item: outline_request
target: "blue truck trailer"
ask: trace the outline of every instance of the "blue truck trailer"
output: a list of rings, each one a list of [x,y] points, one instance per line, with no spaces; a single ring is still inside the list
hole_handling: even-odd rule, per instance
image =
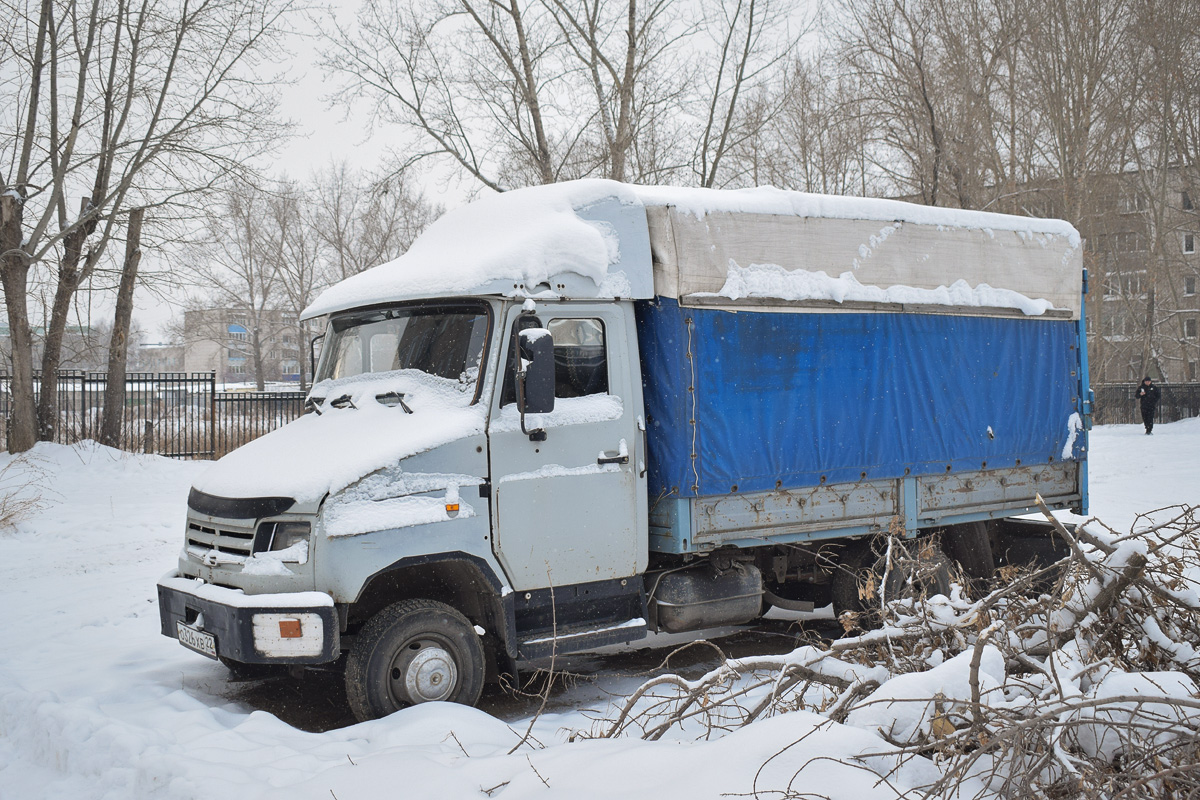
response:
[[[1033,510],[1039,494],[1050,507],[1086,512],[1086,451],[1090,412],[1082,296],[1085,286],[1078,233],[1064,222],[768,190],[683,190],[583,181],[511,192],[470,204],[437,221],[404,256],[329,288],[305,314],[325,321],[324,341],[306,416],[220,460],[192,488],[180,563],[158,583],[163,634],[238,671],[277,665],[343,669],[351,708],[363,720],[431,699],[475,703],[485,682],[540,657],[640,639],[652,631],[678,632],[752,621],[768,607],[855,609],[857,575],[873,568],[868,542],[885,531],[923,541],[980,580],[1038,532],[1012,519]]]

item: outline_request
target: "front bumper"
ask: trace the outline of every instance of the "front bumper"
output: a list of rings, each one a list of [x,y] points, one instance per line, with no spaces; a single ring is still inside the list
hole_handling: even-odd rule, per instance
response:
[[[179,639],[178,623],[215,637],[216,655],[241,663],[287,664],[318,664],[332,662],[340,656],[339,616],[329,595],[317,592],[247,595],[240,591],[208,584],[173,573],[158,581],[158,594],[162,635]]]

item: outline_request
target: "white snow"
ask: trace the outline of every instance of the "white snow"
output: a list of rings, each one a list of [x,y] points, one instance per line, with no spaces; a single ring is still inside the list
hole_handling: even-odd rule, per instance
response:
[[[264,606],[310,607],[328,607],[333,605],[332,597],[320,592],[298,592],[290,593],[245,595],[242,590],[203,583],[200,579],[192,579],[178,576],[176,572],[172,571],[158,581],[163,585],[187,592],[201,598],[236,607],[249,608]]]
[[[845,272],[835,279],[822,271],[788,270],[775,264],[753,264],[743,268],[731,260],[726,282],[717,293],[695,293],[690,297],[718,297],[736,300],[746,297],[758,297],[789,301],[827,300],[842,303],[849,301],[858,302],[976,307],[1014,308],[1029,316],[1038,316],[1053,308],[1053,303],[1043,299],[1032,299],[1016,291],[995,288],[983,283],[973,287],[964,280],[959,280],[948,286],[926,289],[900,285],[881,287],[861,284],[852,272]]]
[[[224,497],[290,497],[304,504],[319,501],[326,493],[338,491],[372,472],[397,464],[401,459],[485,430],[486,411],[482,404],[470,405],[474,388],[461,383],[410,370],[324,382],[313,387],[311,396],[325,398],[321,414],[308,414],[230,453],[202,474],[194,484],[201,492]],[[400,405],[388,406],[376,402],[375,396],[392,391],[403,393],[410,415]],[[353,405],[335,409],[329,401],[348,394]]]
[[[634,286],[651,286],[649,254],[645,253],[645,263],[631,263],[617,230],[609,223],[583,219],[579,210],[611,202],[636,212],[633,224],[645,229],[644,207],[672,206],[701,220],[707,214],[731,212],[837,219],[861,219],[885,223],[860,252],[860,259],[870,258],[872,250],[905,223],[989,231],[1015,231],[1028,238],[1065,237],[1073,249],[1080,241],[1078,232],[1066,222],[933,207],[888,200],[818,195],[767,188],[723,190],[636,186],[603,180],[581,180],[526,188],[485,197],[442,215],[399,259],[366,270],[326,290],[302,314],[306,319],[361,305],[422,297],[451,296],[474,293],[496,293],[514,296],[559,296],[552,277],[565,274],[580,275],[591,288],[586,297],[635,297]]]
[[[1071,460],[1074,456],[1074,449],[1078,436],[1084,430],[1083,421],[1079,414],[1076,412],[1071,414],[1067,421],[1068,435],[1061,454],[1062,460]],[[991,430],[989,427],[989,434]]]
[[[155,583],[174,564],[182,541],[187,491],[207,465],[125,454],[87,443],[72,448],[39,444],[31,456],[41,463],[45,507],[11,529],[0,531],[0,590],[7,611],[0,625],[0,797],[21,800],[309,799],[448,798],[542,798],[691,800],[727,796],[817,796],[847,800],[892,797],[937,778],[937,762],[917,757],[900,763],[874,729],[883,726],[919,726],[928,720],[895,701],[936,688],[962,712],[964,666],[953,658],[908,686],[894,678],[880,687],[872,716],[842,726],[805,712],[783,714],[704,741],[674,731],[655,743],[633,738],[571,741],[573,731],[588,731],[598,710],[582,706],[543,715],[533,725],[534,740],[510,754],[530,722],[503,722],[474,709],[444,704],[417,706],[385,719],[318,734],[299,731],[267,713],[227,698],[235,693],[224,668],[160,635]],[[1117,529],[1126,531],[1137,515],[1168,504],[1200,501],[1200,419],[1156,426],[1154,437],[1131,425],[1093,430],[1089,442],[1092,512]],[[1086,690],[1096,696],[1192,694],[1197,690],[1174,673],[1135,676],[1113,673]],[[981,686],[1001,677],[1003,668],[984,652]],[[1121,713],[1161,714],[1152,702],[1119,706]],[[1097,735],[1079,746],[1105,753],[1112,743]],[[612,678],[605,691],[628,692],[630,679]],[[855,666],[829,659],[827,667],[853,677]],[[241,593],[203,585],[226,601]],[[329,605],[327,595],[308,593],[312,605]]]
[[[376,501],[362,501],[340,502],[330,506],[326,519],[325,532],[328,537],[348,536],[446,521],[451,519],[472,517],[476,514],[472,506],[462,502],[456,496],[452,501],[448,495],[443,497],[417,496],[398,497]],[[452,503],[459,504],[459,511],[452,513],[447,510],[447,505]]]
[[[620,468],[615,464],[591,464],[575,467],[570,467],[554,464],[548,464],[537,470],[503,475],[498,478],[497,485],[520,481],[536,480],[555,477],[591,475],[614,472],[619,472]]]
[[[556,398],[553,412],[546,414],[526,414],[526,427],[531,430],[535,428],[551,428],[616,420],[620,419],[623,413],[623,403],[619,396],[605,394],[596,394],[573,398]],[[520,414],[515,403],[502,407],[499,414],[493,419],[490,430],[494,433],[512,432],[521,430]]]
[[[846,724],[880,732],[895,742],[914,743],[928,736],[935,717],[953,711],[961,712],[972,700],[971,677],[971,663],[975,652],[968,650],[927,671],[902,674],[889,680],[868,696],[865,703],[851,712]],[[1003,655],[994,647],[984,646],[977,677],[982,702],[995,704],[1006,675]]]
[[[268,575],[279,576],[287,576],[293,573],[284,565],[288,563],[303,564],[307,563],[309,541],[302,540],[283,550],[273,551],[254,554],[243,561],[242,574],[264,576]]]
[[[835,219],[864,219],[887,223],[877,237],[879,241],[894,232],[895,223],[909,223],[956,228],[1013,231],[1032,236],[1043,234],[1068,237],[1073,247],[1080,241],[1078,232],[1068,223],[1061,221],[946,208],[879,199],[802,193],[766,187],[735,190],[727,190],[663,187],[629,187],[645,206],[671,205],[700,219],[710,213],[737,212]]]

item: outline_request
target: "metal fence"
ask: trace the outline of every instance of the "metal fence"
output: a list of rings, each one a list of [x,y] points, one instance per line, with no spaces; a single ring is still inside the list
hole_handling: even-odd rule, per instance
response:
[[[218,391],[215,373],[133,373],[127,374],[119,449],[184,458],[216,458],[302,415],[304,393],[299,391],[256,392],[250,391]],[[65,370],[59,372],[56,396],[57,426],[54,441],[65,444],[99,437],[107,375],[103,373]],[[11,413],[10,375],[0,372],[0,417],[7,421]],[[34,373],[35,394],[40,393],[40,375]]]
[[[1092,386],[1095,396],[1093,419],[1096,424],[1141,423],[1140,405],[1135,396],[1137,383],[1124,384],[1105,384]],[[1160,383],[1161,399],[1156,411],[1155,421],[1159,423],[1171,422],[1186,418],[1200,416],[1200,383],[1176,384]]]

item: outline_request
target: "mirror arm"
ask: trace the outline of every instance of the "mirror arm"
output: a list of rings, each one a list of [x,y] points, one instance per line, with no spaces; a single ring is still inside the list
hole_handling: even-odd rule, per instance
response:
[[[310,379],[315,379],[316,359],[315,347],[317,342],[323,340],[327,334],[322,333],[310,339],[310,362],[311,368],[310,375]]]

